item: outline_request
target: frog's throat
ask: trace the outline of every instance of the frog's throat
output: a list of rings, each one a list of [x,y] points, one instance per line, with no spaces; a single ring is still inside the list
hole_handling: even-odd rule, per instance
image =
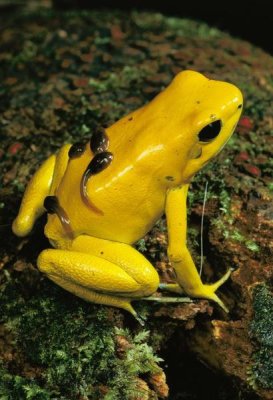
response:
[[[68,215],[64,209],[60,204],[58,198],[55,196],[47,196],[44,201],[44,206],[48,213],[51,214],[56,214],[60,221],[65,232],[69,239],[73,240],[74,238],[74,234],[69,217],[68,216]]]

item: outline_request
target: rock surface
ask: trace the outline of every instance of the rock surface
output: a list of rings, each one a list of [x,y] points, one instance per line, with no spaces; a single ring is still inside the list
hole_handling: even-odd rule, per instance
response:
[[[271,105],[273,90],[273,58],[250,44],[233,38],[204,24],[152,14],[135,12],[130,14],[98,12],[56,13],[42,11],[36,14],[16,15],[8,18],[0,34],[1,85],[0,90],[0,170],[2,181],[0,192],[1,223],[0,302],[0,382],[0,394],[13,399],[50,399],[54,394],[63,399],[119,399],[154,399],[167,397],[168,390],[158,357],[152,352],[168,354],[169,363],[173,361],[168,348],[172,340],[179,344],[178,354],[183,358],[185,350],[198,355],[200,359],[226,376],[236,389],[230,398],[227,392],[215,398],[234,399],[241,392],[244,399],[273,399],[272,294],[272,246],[273,228],[272,190],[273,111]],[[227,315],[205,300],[177,305],[138,304],[139,313],[147,317],[146,327],[151,333],[145,333],[130,317],[117,310],[87,304],[62,291],[43,278],[36,268],[36,259],[39,252],[48,246],[42,232],[42,221],[29,239],[15,239],[10,230],[10,224],[16,213],[24,188],[32,173],[49,154],[56,151],[65,142],[87,140],[95,127],[102,124],[108,125],[153,97],[182,69],[197,70],[212,78],[231,81],[242,89],[245,99],[245,110],[236,133],[222,152],[194,180],[189,198],[189,244],[196,261],[200,263],[200,224],[205,183],[208,182],[208,196],[205,213],[204,240],[205,261],[203,279],[212,282],[231,266],[235,269],[230,280],[220,292],[231,312]],[[172,281],[173,273],[166,257],[166,232],[164,218],[137,246],[156,266],[163,281]],[[171,388],[171,396],[187,397]],[[191,398],[198,398],[197,392],[192,392]],[[95,340],[99,335],[103,341]]]

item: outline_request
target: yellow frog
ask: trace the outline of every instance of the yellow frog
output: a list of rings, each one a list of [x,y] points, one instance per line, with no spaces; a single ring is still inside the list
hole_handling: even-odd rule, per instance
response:
[[[25,236],[32,230],[35,220],[47,210],[48,216],[45,233],[54,248],[42,251],[38,259],[38,267],[53,281],[65,289],[88,301],[122,308],[137,316],[130,301],[150,296],[159,288],[159,276],[150,262],[134,248],[133,244],[145,235],[165,211],[167,220],[168,236],[168,256],[176,273],[177,283],[164,286],[169,290],[196,298],[206,298],[214,301],[227,311],[226,307],[214,292],[229,278],[230,270],[218,282],[211,284],[203,284],[186,245],[187,216],[186,205],[188,186],[195,173],[220,151],[234,131],[242,110],[242,95],[238,88],[229,83],[207,79],[203,74],[192,71],[185,71],[178,74],[166,89],[159,94],[148,104],[124,117],[106,129],[99,129],[94,131],[89,144],[65,144],[57,154],[48,158],[34,175],[25,192],[18,216],[13,223],[13,232],[19,236]]]

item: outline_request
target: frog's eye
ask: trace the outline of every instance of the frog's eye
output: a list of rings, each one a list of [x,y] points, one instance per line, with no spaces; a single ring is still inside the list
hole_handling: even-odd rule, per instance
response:
[[[200,141],[205,142],[209,142],[216,138],[220,132],[221,130],[222,124],[221,120],[217,120],[207,125],[199,132],[198,136]]]

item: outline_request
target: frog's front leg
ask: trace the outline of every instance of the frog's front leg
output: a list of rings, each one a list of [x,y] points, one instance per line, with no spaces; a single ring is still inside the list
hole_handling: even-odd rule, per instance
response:
[[[159,283],[159,278],[157,273],[147,259],[131,246],[126,244],[82,235],[73,240],[68,250],[51,249],[45,250],[41,253],[38,259],[38,265],[40,270],[61,287],[88,301],[112,306],[122,308],[130,312],[136,317],[136,313],[131,305],[132,300],[148,296],[157,290]]]
[[[227,312],[229,312],[223,303],[215,293],[218,288],[227,280],[230,275],[230,270],[218,281],[213,284],[203,284],[193,261],[190,253],[186,245],[187,217],[187,211],[186,204],[188,188],[189,185],[183,185],[183,186],[169,190],[167,194],[166,205],[166,211],[168,231],[168,239],[169,243],[168,248],[168,256],[175,270],[179,286],[190,296],[198,298],[204,298],[215,301],[217,303]],[[170,285],[169,289],[178,292],[179,288],[174,285]],[[169,285],[164,285],[167,290]]]
[[[47,196],[54,193],[55,189],[58,185],[65,171],[68,161],[68,151],[71,145],[67,144],[62,147],[58,153],[57,156],[53,155],[43,162],[39,169],[37,170],[28,184],[23,197],[18,215],[14,221],[12,227],[13,232],[18,236],[22,237],[28,235],[32,229],[35,222],[45,211],[44,205],[44,201]]]
[[[57,156],[53,155],[46,160],[36,172],[29,183],[24,194],[18,215],[14,221],[12,227],[13,232],[18,236],[25,236],[30,233],[37,218],[39,218],[45,211],[43,205],[45,197],[48,195],[52,184],[53,175],[56,162],[56,157]]]

